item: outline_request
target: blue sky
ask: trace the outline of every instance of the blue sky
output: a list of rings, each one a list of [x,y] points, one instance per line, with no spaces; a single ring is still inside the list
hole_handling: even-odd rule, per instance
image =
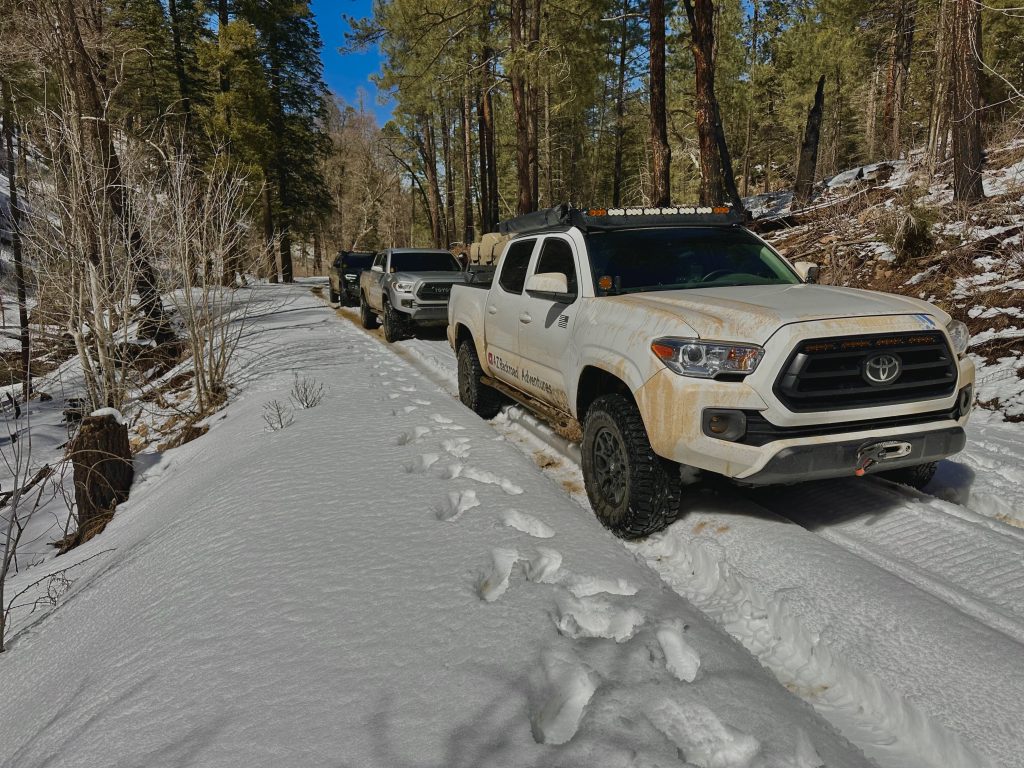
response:
[[[316,18],[323,43],[322,59],[324,66],[324,78],[329,88],[348,103],[354,105],[358,104],[360,88],[365,92],[364,103],[367,110],[373,110],[381,124],[391,117],[391,106],[378,104],[377,91],[368,78],[379,71],[380,57],[376,50],[358,54],[341,55],[338,50],[344,43],[344,33],[349,29],[342,16],[364,17],[372,14],[372,0],[313,0],[310,4]]]

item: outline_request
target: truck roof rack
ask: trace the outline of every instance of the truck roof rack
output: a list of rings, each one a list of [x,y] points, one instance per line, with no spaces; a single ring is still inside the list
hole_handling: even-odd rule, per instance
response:
[[[514,235],[555,231],[562,231],[575,226],[585,232],[632,228],[693,226],[735,226],[747,223],[749,219],[746,212],[728,207],[694,206],[674,207],[586,208],[581,210],[563,202],[559,206],[522,215],[499,223],[499,233],[506,235]]]

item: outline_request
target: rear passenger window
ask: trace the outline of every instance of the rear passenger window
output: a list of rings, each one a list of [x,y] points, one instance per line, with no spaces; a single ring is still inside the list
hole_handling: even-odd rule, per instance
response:
[[[499,285],[504,291],[513,294],[521,294],[524,287],[527,272],[535,241],[531,239],[513,243],[506,249],[502,261]]]
[[[573,294],[577,294],[577,280],[575,262],[571,246],[567,241],[553,236],[544,241],[535,274],[544,273],[564,273],[567,277],[567,292]]]

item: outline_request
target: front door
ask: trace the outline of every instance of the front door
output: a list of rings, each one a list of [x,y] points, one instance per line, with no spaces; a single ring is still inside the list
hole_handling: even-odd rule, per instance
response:
[[[511,243],[505,250],[501,258],[492,288],[488,293],[485,311],[486,365],[494,377],[502,380],[519,389],[523,389],[519,359],[518,337],[523,303],[525,298],[523,291],[527,274],[537,239],[526,239]]]

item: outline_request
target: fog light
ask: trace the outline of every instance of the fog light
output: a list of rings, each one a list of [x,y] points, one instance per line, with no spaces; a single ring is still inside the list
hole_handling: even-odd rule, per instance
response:
[[[746,429],[746,416],[742,411],[722,409],[705,409],[703,413],[702,425],[704,434],[712,438],[730,441],[737,441],[745,435]]]
[[[970,411],[973,405],[973,385],[968,385],[960,390],[957,403],[957,419],[961,418]]]
[[[410,299],[400,299],[400,303],[402,307],[409,308],[415,306],[415,302]]]

